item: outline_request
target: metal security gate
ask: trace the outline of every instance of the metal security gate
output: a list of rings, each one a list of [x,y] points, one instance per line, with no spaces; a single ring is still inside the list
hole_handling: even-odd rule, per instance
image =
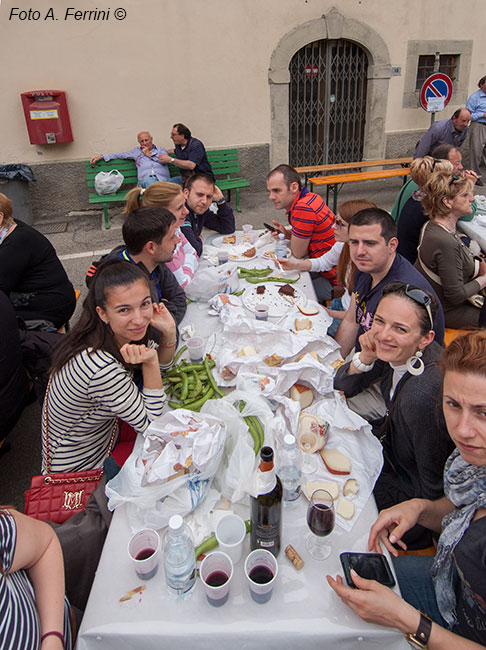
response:
[[[293,56],[290,65],[289,114],[289,161],[292,166],[300,166],[354,161],[362,159],[366,108],[366,97],[368,60],[366,52],[356,43],[341,39],[316,41],[303,47]]]

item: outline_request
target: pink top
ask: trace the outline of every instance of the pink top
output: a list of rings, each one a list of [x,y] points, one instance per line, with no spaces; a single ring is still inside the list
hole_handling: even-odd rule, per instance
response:
[[[185,288],[192,280],[199,263],[198,255],[193,247],[182,232],[180,228],[176,228],[176,232],[181,241],[176,247],[171,261],[165,264],[173,273],[182,288]]]

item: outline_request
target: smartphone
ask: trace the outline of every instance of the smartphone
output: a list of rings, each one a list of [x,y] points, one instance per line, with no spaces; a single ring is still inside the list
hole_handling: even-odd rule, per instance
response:
[[[263,224],[266,229],[272,232],[276,232],[279,230],[273,226],[269,224],[264,222]]]
[[[352,580],[350,573],[351,569],[354,569],[360,577],[371,580],[375,580],[386,586],[391,587],[395,586],[395,581],[386,557],[378,553],[354,553],[346,552],[340,554],[340,558],[347,584],[352,588],[356,588]]]

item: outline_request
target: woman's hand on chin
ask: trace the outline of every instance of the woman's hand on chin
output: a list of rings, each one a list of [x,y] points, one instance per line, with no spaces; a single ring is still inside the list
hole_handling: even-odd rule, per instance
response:
[[[363,333],[359,338],[359,342],[361,347],[360,356],[360,361],[365,364],[368,365],[374,362],[377,358],[376,347],[376,343],[374,335],[371,330]]]
[[[157,350],[153,348],[149,348],[142,344],[142,345],[127,343],[120,348],[120,352],[125,363],[134,365],[141,364],[156,364],[158,367],[158,359]]]
[[[154,309],[152,318],[150,324],[163,334],[168,335],[173,333],[175,338],[176,324],[172,315],[163,302],[153,304]]]

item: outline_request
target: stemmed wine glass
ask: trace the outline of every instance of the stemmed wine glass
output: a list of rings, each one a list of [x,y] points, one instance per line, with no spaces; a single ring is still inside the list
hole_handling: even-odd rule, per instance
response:
[[[334,529],[335,519],[334,502],[331,494],[327,491],[322,489],[318,489],[312,493],[307,511],[307,523],[311,531],[306,540],[306,547],[312,557],[318,560],[325,560],[330,556],[332,548],[331,545],[324,543],[324,538],[330,534]]]

